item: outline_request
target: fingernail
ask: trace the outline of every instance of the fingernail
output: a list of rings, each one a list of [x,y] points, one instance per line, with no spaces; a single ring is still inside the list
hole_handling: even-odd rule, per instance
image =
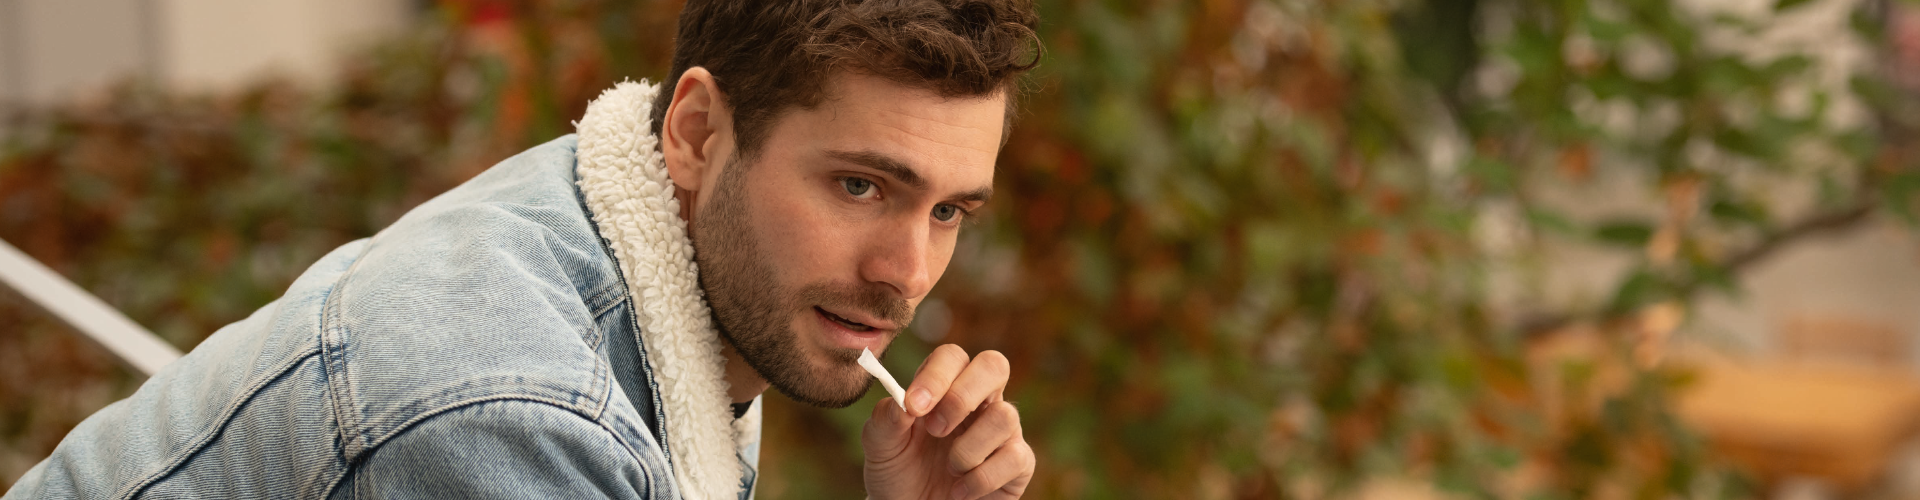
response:
[[[962,499],[967,498],[967,492],[963,489],[958,488],[951,490],[951,498],[958,500]]]
[[[910,397],[909,407],[914,411],[923,414],[930,410],[931,395],[926,389],[915,389],[913,393]]]
[[[942,437],[946,431],[946,421],[943,415],[935,414],[930,416],[928,427],[929,434],[935,437]]]

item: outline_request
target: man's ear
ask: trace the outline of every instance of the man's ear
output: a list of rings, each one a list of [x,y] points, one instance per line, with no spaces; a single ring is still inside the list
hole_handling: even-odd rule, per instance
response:
[[[731,137],[731,113],[712,75],[702,67],[692,67],[682,73],[674,88],[674,94],[661,126],[662,153],[669,174],[677,189],[696,196],[716,181],[728,150],[722,148],[723,142]],[[683,203],[693,201],[682,199]]]

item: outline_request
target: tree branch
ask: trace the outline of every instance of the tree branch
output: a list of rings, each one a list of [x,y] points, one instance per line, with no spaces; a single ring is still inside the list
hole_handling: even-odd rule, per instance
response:
[[[1768,234],[1751,246],[1732,254],[1725,262],[1725,274],[1736,275],[1793,243],[1818,235],[1851,229],[1866,221],[1873,212],[1874,203],[1866,202],[1843,208],[1813,214]],[[1518,324],[1522,339],[1538,338],[1579,321],[1619,319],[1617,313],[1596,312],[1585,314],[1562,313],[1532,315]],[[1704,284],[1704,280],[1696,277],[1677,284],[1674,289],[1674,295],[1682,297],[1692,296]]]

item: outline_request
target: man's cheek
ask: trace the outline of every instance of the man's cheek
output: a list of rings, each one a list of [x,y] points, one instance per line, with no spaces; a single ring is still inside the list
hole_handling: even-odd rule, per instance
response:
[[[850,223],[816,208],[802,206],[787,218],[786,223],[775,229],[775,240],[768,248],[790,266],[791,277],[808,282],[824,280],[837,281],[847,278],[838,275],[842,268],[851,269],[855,264],[857,243],[864,237]]]
[[[817,237],[822,228],[817,208],[802,200],[767,197],[760,199],[749,225],[757,234],[764,257],[777,266],[774,270],[790,281],[797,276],[794,267],[807,265],[814,243],[811,239]]]

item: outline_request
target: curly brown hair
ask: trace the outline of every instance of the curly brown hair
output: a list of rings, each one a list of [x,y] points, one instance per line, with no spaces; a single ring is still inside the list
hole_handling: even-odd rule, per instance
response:
[[[755,157],[766,130],[783,110],[815,107],[828,97],[827,80],[839,70],[875,75],[904,85],[932,90],[942,97],[981,97],[1004,92],[1008,97],[1008,123],[1019,90],[1016,77],[1037,65],[1041,48],[1034,29],[1039,20],[1030,0],[688,0],[681,15],[672,68],[652,109],[652,131],[657,135],[679,76],[692,67],[705,67],[713,76],[731,106],[738,151],[743,158]]]

